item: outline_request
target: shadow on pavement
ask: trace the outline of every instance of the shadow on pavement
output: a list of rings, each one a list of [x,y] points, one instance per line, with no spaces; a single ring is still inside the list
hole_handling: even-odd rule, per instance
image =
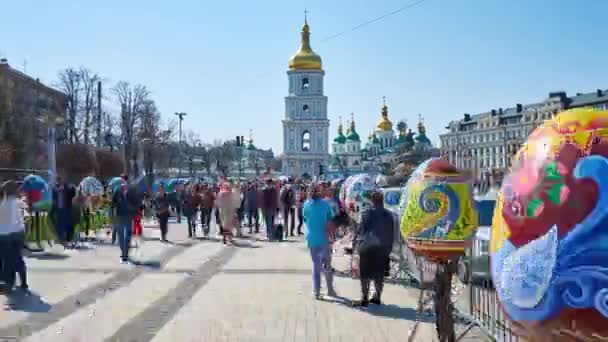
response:
[[[222,240],[222,238],[221,237],[203,236],[199,236],[195,238],[198,240],[205,241],[210,241],[221,242]]]
[[[256,245],[248,241],[233,241],[232,245],[236,247],[243,248],[249,248],[256,249],[254,248],[259,248],[262,246]]]
[[[386,305],[384,304],[379,306],[377,305],[370,304],[367,308],[366,312],[372,315],[377,316],[386,317],[396,319],[401,319],[413,321],[417,321],[425,323],[434,323],[435,321],[434,317],[427,314],[418,314],[414,308],[405,307],[401,307],[393,304]]]
[[[158,261],[143,261],[131,260],[131,261],[135,266],[142,267],[158,269],[162,268],[161,267],[161,263]]]
[[[26,257],[31,259],[46,260],[62,260],[66,259],[70,257],[70,255],[63,254],[49,253],[30,253],[32,254],[23,255]]]
[[[368,307],[361,307],[353,305],[353,300],[341,296],[331,297],[324,296],[320,300],[327,302],[334,303],[346,306],[352,309],[363,311],[371,315],[383,317],[428,323],[434,323],[435,321],[434,317],[427,314],[418,314],[414,308],[404,307],[392,304],[383,304],[379,306],[374,304],[369,304]]]
[[[21,290],[16,290],[7,294],[7,302],[6,306],[13,311],[20,311],[32,313],[48,313],[51,309],[51,305],[43,301],[43,299],[37,294],[33,292]]]

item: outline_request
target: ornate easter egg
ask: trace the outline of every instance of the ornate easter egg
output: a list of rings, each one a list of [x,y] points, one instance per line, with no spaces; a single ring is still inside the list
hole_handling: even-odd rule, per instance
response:
[[[411,175],[402,194],[402,206],[403,213],[401,221],[401,232],[405,238],[421,238],[453,240],[462,240],[471,235],[477,225],[477,216],[473,199],[471,187],[465,176],[446,160],[439,158],[432,158],[420,164]]]
[[[505,179],[498,197],[492,224],[491,253],[492,274],[498,297],[505,312],[521,329],[524,334],[545,336],[550,340],[559,340],[559,336],[573,336],[578,339],[591,341],[600,337],[608,338],[608,223],[608,112],[589,109],[575,109],[562,112],[535,130],[513,160],[512,169]]]
[[[372,177],[367,174],[359,174],[350,177],[345,180],[342,186],[341,193],[341,199],[348,214],[355,221],[359,222],[361,213],[367,210],[371,207],[371,193],[378,188],[377,187]]]
[[[27,195],[28,201],[34,211],[46,211],[50,210],[52,203],[52,193],[47,182],[41,177],[37,175],[30,175],[25,177],[23,181],[22,189]]]

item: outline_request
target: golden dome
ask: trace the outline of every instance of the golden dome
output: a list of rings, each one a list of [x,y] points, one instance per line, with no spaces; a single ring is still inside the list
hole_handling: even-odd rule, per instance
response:
[[[393,129],[393,125],[391,121],[388,118],[388,108],[384,102],[382,109],[381,110],[381,118],[376,126],[377,130],[387,132],[385,131],[390,131]]]
[[[288,65],[290,70],[299,70],[303,69],[308,70],[322,70],[322,62],[321,57],[314,52],[310,46],[310,37],[309,26],[305,17],[305,22],[302,28],[301,37],[302,35],[301,44],[299,49],[296,54],[290,57]]]

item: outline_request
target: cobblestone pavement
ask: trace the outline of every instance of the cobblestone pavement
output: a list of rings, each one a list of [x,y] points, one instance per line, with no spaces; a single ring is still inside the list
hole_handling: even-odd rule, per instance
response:
[[[432,318],[415,314],[418,290],[395,285],[387,285],[383,297],[385,305],[362,310],[351,308],[350,300],[359,298],[358,281],[345,277],[336,277],[336,287],[341,297],[317,301],[312,298],[309,254],[301,237],[284,242],[267,243],[253,237],[238,239],[235,247],[226,247],[218,241],[187,239],[185,224],[173,224],[168,237],[174,242],[166,245],[158,241],[158,230],[145,227],[146,242],[133,255],[137,265],[119,265],[119,247],[101,244],[89,249],[29,256],[27,260],[32,291],[29,296],[19,292],[8,298],[0,294],[0,340],[47,341],[343,341],[407,341],[411,330],[416,326],[416,334],[410,341],[434,341],[435,336]]]

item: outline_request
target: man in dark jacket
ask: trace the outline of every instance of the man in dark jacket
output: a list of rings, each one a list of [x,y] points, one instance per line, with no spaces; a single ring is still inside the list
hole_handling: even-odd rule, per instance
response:
[[[361,229],[356,240],[358,243],[358,250],[360,257],[360,273],[362,298],[360,303],[355,303],[365,307],[370,303],[380,305],[386,266],[389,261],[395,237],[395,220],[393,214],[388,210],[384,208],[383,194],[378,191],[371,194],[372,207],[368,212],[363,213]],[[369,289],[371,281],[374,281],[375,292],[372,299],[368,300]]]
[[[72,213],[73,208],[72,201],[76,194],[75,188],[69,185],[60,177],[58,177],[57,182],[52,194],[52,211],[56,225],[57,234],[62,243],[71,242],[74,234],[74,227]]]
[[[115,192],[112,199],[113,219],[113,223],[116,229],[121,253],[121,263],[127,263],[132,232],[132,220],[141,203],[141,199],[138,198],[136,189],[129,189],[127,183],[123,181],[121,185],[120,190]]]
[[[273,241],[274,225],[274,220],[278,207],[278,196],[277,191],[273,183],[272,179],[268,179],[266,185],[262,191],[262,206],[266,228],[267,237],[269,241]]]
[[[249,222],[249,234],[253,233],[253,226],[255,221],[255,232],[259,234],[259,226],[258,203],[258,192],[257,187],[255,183],[250,183],[245,193],[245,209],[247,213]]]
[[[281,196],[281,204],[283,208],[283,218],[286,231],[285,236],[289,231],[290,236],[294,236],[295,224],[295,194],[293,189],[290,184],[286,184],[283,189]],[[288,221],[290,224],[290,229],[288,229]]]
[[[184,192],[182,207],[183,208],[183,212],[187,219],[188,230],[188,234],[190,238],[195,237],[196,233],[196,221],[195,219],[197,211],[201,201],[200,196],[198,193],[198,187],[188,187]]]

